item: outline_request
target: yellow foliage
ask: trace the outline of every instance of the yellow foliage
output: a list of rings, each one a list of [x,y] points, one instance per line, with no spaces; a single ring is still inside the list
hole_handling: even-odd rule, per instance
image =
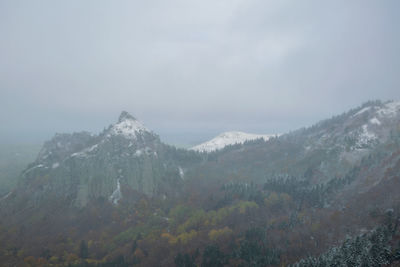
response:
[[[163,238],[165,238],[169,239],[172,235],[169,233],[165,233],[165,232],[161,234],[162,239]]]
[[[28,266],[34,266],[36,264],[36,260],[33,256],[29,256],[25,258],[24,261]]]
[[[178,239],[178,238],[174,236],[169,233],[162,233],[161,236],[162,238],[166,238],[168,241],[168,243],[172,245],[177,243]]]
[[[312,223],[311,228],[312,233],[313,232],[317,232],[320,228],[320,223],[316,222],[314,223]]]
[[[278,220],[276,218],[272,218],[268,221],[267,225],[270,226],[275,225],[273,224],[277,223]]]
[[[177,231],[179,233],[183,233],[189,230],[195,228],[196,230],[199,226],[203,225],[207,218],[207,215],[205,211],[201,209],[195,212],[182,224],[178,226]]]
[[[192,214],[184,223],[180,224],[177,228],[177,233],[183,234],[189,230],[198,230],[200,226],[218,225],[221,221],[237,209],[243,215],[248,209],[260,207],[255,202],[251,201],[241,201],[234,205],[229,207],[225,207],[221,208],[216,211],[213,210],[206,213],[204,210],[200,209],[192,213]]]
[[[24,254],[24,250],[18,250],[17,254],[18,258],[22,258],[23,254]]]
[[[101,262],[95,259],[86,259],[86,262],[90,264],[96,264],[101,263]]]
[[[175,237],[172,238],[168,241],[170,245],[175,245],[178,241],[179,240]]]
[[[232,230],[228,227],[225,227],[221,229],[213,229],[209,232],[208,237],[209,235],[210,240],[214,241],[221,237],[222,236],[227,236],[231,234],[232,234]]]
[[[238,203],[238,208],[240,213],[243,214],[245,213],[247,209],[255,208],[259,208],[258,207],[257,203],[256,203],[252,201],[242,201]]]
[[[51,256],[53,257],[50,257],[49,261],[52,263],[57,263],[59,260],[59,258],[55,256]]]
[[[267,208],[269,208],[275,205],[279,202],[279,196],[276,192],[272,192],[269,196],[264,199],[264,203]]]
[[[68,254],[66,261],[67,259],[67,262],[73,262],[78,260],[80,258],[75,254],[72,253]]]
[[[211,223],[212,225],[216,225],[220,222],[226,217],[233,211],[230,207],[223,207],[225,208],[221,208],[216,211],[210,211],[208,214],[209,219],[210,217]]]
[[[305,219],[306,215],[307,214],[303,211],[298,213],[297,218],[301,221],[303,221]]]
[[[189,232],[185,232],[177,236],[178,241],[184,244],[185,244],[189,241],[196,237],[198,233],[196,232],[198,231],[192,230]]]

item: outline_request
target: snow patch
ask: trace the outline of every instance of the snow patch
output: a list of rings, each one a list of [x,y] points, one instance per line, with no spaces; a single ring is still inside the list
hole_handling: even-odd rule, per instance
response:
[[[136,157],[140,157],[142,154],[143,153],[142,150],[136,150],[134,154]]]
[[[88,148],[83,149],[82,151],[71,154],[71,157],[86,157],[88,153],[92,152],[98,148],[98,144],[96,144]]]
[[[355,117],[371,109],[373,107],[366,107],[362,109],[353,115],[352,117]]]
[[[46,160],[52,153],[51,151],[47,153],[41,157],[42,160]]]
[[[39,168],[41,168],[46,167],[42,164],[38,164],[38,165],[32,167],[25,171],[24,173],[27,173],[33,170]]]
[[[396,115],[400,110],[400,102],[393,102],[395,101],[387,103],[376,112],[381,116],[392,117]]]
[[[184,173],[183,169],[179,166],[178,168],[179,172],[179,175],[182,180],[184,179]]]
[[[85,151],[87,152],[91,152],[95,150],[96,148],[97,150],[98,144],[96,144],[92,146]]]
[[[372,124],[381,125],[381,122],[375,117],[371,119],[370,122]]]
[[[258,139],[262,138],[265,142],[266,141],[273,137],[279,136],[275,134],[269,135],[263,135],[253,134],[235,131],[232,132],[227,132],[223,133],[212,139],[199,145],[195,146],[189,149],[201,152],[210,152],[218,150],[224,148],[225,146],[237,144],[242,144],[246,141]]]
[[[112,126],[110,130],[110,134],[113,135],[121,135],[128,139],[135,139],[137,138],[137,134],[139,134],[142,132],[149,132],[149,130],[139,121],[135,119],[131,118],[125,118],[125,119]]]
[[[152,149],[148,147],[144,147],[144,148],[136,150],[134,154],[134,156],[139,157],[145,153],[147,155],[154,155],[156,158],[158,155],[156,151],[152,151]]]
[[[369,144],[377,139],[377,136],[373,133],[368,131],[368,127],[367,125],[363,125],[362,127],[362,131],[357,141],[356,146],[360,148],[364,147],[364,146]]]
[[[109,202],[110,201],[115,205],[117,205],[120,200],[121,198],[122,200],[122,194],[120,188],[120,181],[118,178],[117,183],[117,187],[115,191],[113,192],[109,198]]]
[[[52,164],[52,169],[54,169],[58,168],[60,164],[57,162]]]

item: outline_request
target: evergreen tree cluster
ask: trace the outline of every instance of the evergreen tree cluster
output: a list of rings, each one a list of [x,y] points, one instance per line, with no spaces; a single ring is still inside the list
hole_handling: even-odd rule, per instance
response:
[[[239,199],[249,201],[254,201],[258,204],[262,203],[264,198],[263,194],[255,183],[243,183],[239,182],[235,183],[233,182],[229,182],[231,183],[224,184],[221,188],[221,190],[225,193],[224,198],[224,200],[228,202],[233,200],[235,199]]]
[[[298,262],[292,265],[292,267],[312,267],[335,266],[380,266],[392,263],[394,261],[399,259],[399,250],[397,249],[392,251],[392,249],[389,243],[391,241],[393,232],[390,226],[386,225],[378,228],[374,231],[368,234],[361,235],[354,238],[345,240],[341,246],[332,248],[327,252],[317,257],[309,257]]]
[[[328,181],[327,183],[312,185],[307,179],[290,176],[277,176],[273,178],[268,179],[264,184],[263,190],[289,194],[292,198],[298,201],[299,205],[299,209],[301,209],[303,204],[307,203],[309,205],[313,207],[318,207],[322,208],[326,205],[328,201],[330,196],[338,191],[346,185],[351,183],[355,179],[352,171],[350,176],[350,174],[343,178],[334,178]]]

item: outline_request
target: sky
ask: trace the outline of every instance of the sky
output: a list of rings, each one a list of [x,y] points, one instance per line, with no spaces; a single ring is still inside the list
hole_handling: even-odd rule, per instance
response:
[[[400,2],[395,0],[376,1],[364,0],[301,1],[235,0],[191,0],[105,1],[101,0],[41,1],[0,0],[0,141],[5,142],[42,142],[57,133],[86,130],[96,133],[117,120],[122,109],[128,111],[161,136],[165,142],[180,144],[195,144],[224,131],[235,130],[256,133],[284,133],[342,113],[369,100],[400,100]]]

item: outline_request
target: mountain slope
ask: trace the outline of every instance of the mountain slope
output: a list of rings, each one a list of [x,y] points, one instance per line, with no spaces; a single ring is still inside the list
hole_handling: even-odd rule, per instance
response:
[[[326,182],[337,177],[343,177],[373,151],[382,146],[389,152],[393,149],[385,146],[399,136],[400,128],[400,102],[388,102],[384,103],[376,101],[366,103],[360,107],[326,120],[320,122],[311,127],[298,130],[270,139],[266,142],[261,142],[256,140],[248,142],[240,146],[234,146],[213,153],[209,155],[207,164],[198,167],[197,172],[205,173],[210,180],[226,179],[239,174],[244,174],[243,179],[256,182],[262,182],[269,178],[283,175],[309,179],[314,183]]]
[[[195,146],[190,149],[192,150],[202,152],[212,152],[223,148],[229,145],[242,144],[247,141],[259,139],[268,140],[272,137],[276,137],[278,135],[263,135],[253,134],[236,131],[229,132],[225,132],[219,135],[212,139],[201,144]]]

